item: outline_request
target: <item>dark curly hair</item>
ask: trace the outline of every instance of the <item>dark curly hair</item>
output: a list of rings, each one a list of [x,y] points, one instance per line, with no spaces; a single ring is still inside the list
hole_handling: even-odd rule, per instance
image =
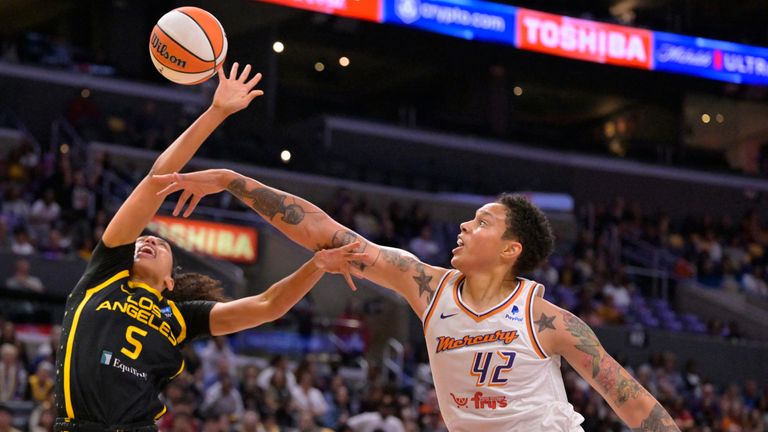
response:
[[[225,296],[221,282],[206,275],[193,272],[185,272],[187,273],[175,274],[173,275],[175,283],[173,290],[167,290],[163,293],[166,298],[175,302],[203,300],[222,302],[229,300]]]
[[[496,202],[504,205],[507,209],[507,216],[506,221],[507,229],[503,235],[503,239],[514,239],[522,243],[523,249],[513,268],[515,275],[525,274],[532,271],[552,253],[554,246],[554,236],[549,222],[543,212],[525,197],[517,194],[503,193],[497,198]]]

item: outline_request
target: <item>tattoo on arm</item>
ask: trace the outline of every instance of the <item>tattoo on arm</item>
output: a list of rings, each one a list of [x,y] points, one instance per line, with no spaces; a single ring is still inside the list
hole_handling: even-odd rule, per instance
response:
[[[429,287],[429,284],[432,279],[432,276],[427,275],[424,270],[425,266],[421,263],[416,263],[416,270],[417,276],[413,276],[413,278],[416,282],[418,286],[419,292],[419,297],[421,297],[426,291],[427,295],[427,301],[431,301],[432,297],[434,294],[434,290]]]
[[[405,272],[409,270],[413,264],[417,262],[417,261],[410,257],[396,250],[382,248],[381,253],[384,261],[398,268],[401,272]]]
[[[594,333],[583,321],[569,312],[562,311],[563,319],[566,326],[566,330],[579,340],[579,344],[574,347],[587,354],[590,358],[592,370],[592,378],[596,378],[600,370],[601,345]]]
[[[364,253],[364,252],[368,246],[368,242],[357,234],[349,230],[337,230],[334,234],[329,243],[325,245],[318,245],[315,251],[336,248],[352,243],[359,240],[361,244],[355,251],[357,253]],[[350,261],[351,266],[352,265],[362,272],[368,267],[365,263],[357,261]]]
[[[574,347],[585,353],[585,364],[591,366],[592,376],[603,391],[614,398],[615,403],[620,406],[629,400],[637,398],[643,389],[634,378],[628,375],[618,363],[604,351],[593,331],[582,320],[567,312],[562,312],[563,319],[566,324],[566,329],[574,336],[579,339],[579,344]]]
[[[657,403],[651,411],[647,418],[642,421],[640,427],[632,429],[633,432],[679,432],[680,430],[676,425],[674,421],[668,413]]]
[[[250,205],[250,207],[266,216],[271,221],[277,214],[282,214],[281,220],[290,225],[298,225],[304,219],[305,211],[301,206],[295,203],[286,204],[287,195],[281,195],[267,188],[261,188],[257,187],[252,190],[247,190],[245,181],[241,179],[235,179],[227,186],[227,190],[232,194]]]
[[[557,316],[554,315],[550,317],[542,313],[540,319],[533,323],[538,325],[538,332],[541,332],[547,329],[551,329],[555,330],[556,329],[553,323]]]

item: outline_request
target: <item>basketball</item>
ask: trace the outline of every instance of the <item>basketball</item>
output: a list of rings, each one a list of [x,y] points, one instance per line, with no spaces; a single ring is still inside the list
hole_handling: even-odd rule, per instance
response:
[[[190,85],[202,83],[216,74],[216,68],[224,62],[227,52],[227,41],[225,32],[219,21],[210,13],[200,8],[187,6],[175,9],[162,16],[152,30],[149,43],[150,56],[155,67],[164,77],[178,84]]]

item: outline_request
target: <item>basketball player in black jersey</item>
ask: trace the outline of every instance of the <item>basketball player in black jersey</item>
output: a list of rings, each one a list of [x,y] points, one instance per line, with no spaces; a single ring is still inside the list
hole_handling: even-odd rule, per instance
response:
[[[133,191],[108,225],[81,279],[68,297],[63,324],[62,341],[57,357],[57,371],[55,392],[57,413],[55,431],[156,431],[155,421],[167,411],[158,396],[165,384],[185,369],[180,347],[198,336],[223,335],[254,327],[279,317],[304,296],[326,272],[343,273],[352,285],[347,263],[357,255],[349,253],[354,246],[321,251],[294,273],[259,295],[223,303],[219,283],[205,276],[192,273],[176,275],[173,270],[173,253],[168,242],[155,236],[139,236],[164,200],[156,194],[163,188],[151,175],[169,173],[181,169],[215,128],[228,116],[247,107],[253,99],[264,93],[254,89],[262,75],[256,74],[249,81],[251,66],[247,65],[238,77],[238,64],[234,63],[229,78],[219,69],[219,84],[210,107],[173,143],[159,156],[150,172]]]

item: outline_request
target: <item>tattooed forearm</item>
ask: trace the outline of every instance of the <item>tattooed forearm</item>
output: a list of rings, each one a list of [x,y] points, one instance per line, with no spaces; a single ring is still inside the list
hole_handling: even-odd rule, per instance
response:
[[[537,332],[541,332],[547,329],[556,329],[553,323],[557,316],[554,315],[550,317],[542,313],[540,319],[533,322],[538,325]]]
[[[360,246],[354,251],[357,253],[364,253],[368,246],[368,242],[357,234],[348,230],[340,230],[335,232],[328,244],[324,245],[318,245],[314,251],[337,248],[352,243],[356,241],[360,241]],[[368,267],[365,263],[358,261],[350,261],[351,266],[352,265],[362,272]]]
[[[419,297],[421,297],[426,291],[427,295],[427,299],[429,302],[434,294],[434,290],[430,288],[429,284],[433,277],[428,275],[424,272],[425,266],[421,263],[416,263],[416,270],[417,276],[412,276],[418,285],[419,291]]]
[[[401,272],[405,272],[409,270],[413,264],[417,262],[416,260],[399,251],[391,249],[383,248],[381,250],[382,257],[385,262],[390,264],[398,268]]]
[[[638,397],[643,390],[642,386],[631,376],[627,377],[625,372],[619,371],[619,376],[616,391],[616,401],[618,405],[621,405],[630,399],[634,399]]]
[[[298,225],[304,219],[305,213],[304,209],[299,205],[294,203],[290,204],[286,204],[287,195],[281,195],[267,188],[255,188],[252,190],[247,190],[245,181],[241,179],[235,179],[227,186],[227,190],[232,194],[250,205],[253,209],[267,217],[271,221],[277,214],[283,214],[281,220],[290,225]]]
[[[657,403],[651,411],[647,418],[642,421],[640,427],[632,429],[635,432],[680,432],[680,429],[676,425],[674,421],[668,413]]]
[[[569,312],[563,311],[562,314],[566,329],[581,342],[575,347],[586,354],[590,357],[592,372],[592,378],[596,378],[600,370],[601,345],[594,333],[584,322]]]

